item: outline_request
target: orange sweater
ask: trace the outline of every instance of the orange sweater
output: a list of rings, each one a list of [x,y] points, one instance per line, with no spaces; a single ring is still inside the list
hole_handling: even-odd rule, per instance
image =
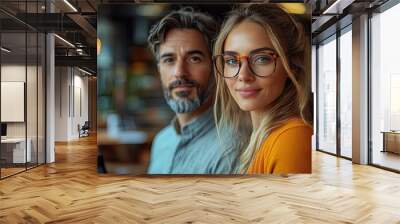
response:
[[[311,173],[311,145],[312,127],[302,121],[304,120],[297,118],[295,118],[290,120],[282,126],[272,131],[271,133],[262,144],[261,148],[257,151],[254,159],[251,163],[248,170],[248,174],[266,174],[307,173]]]

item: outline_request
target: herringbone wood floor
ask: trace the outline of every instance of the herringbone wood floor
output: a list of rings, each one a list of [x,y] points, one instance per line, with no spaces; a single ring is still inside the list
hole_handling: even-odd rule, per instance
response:
[[[147,177],[101,176],[96,173],[96,140],[92,137],[80,141],[56,145],[56,163],[40,167],[4,180],[0,181],[0,223],[172,223],[380,223],[400,223],[400,175],[367,166],[352,165],[350,161],[336,158],[316,151],[313,155],[313,175],[295,175],[287,177],[269,176],[245,177]]]

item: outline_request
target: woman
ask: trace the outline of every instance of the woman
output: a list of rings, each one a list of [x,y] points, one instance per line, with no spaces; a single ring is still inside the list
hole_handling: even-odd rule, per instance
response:
[[[217,130],[221,132],[227,128],[233,129],[242,142],[246,144],[242,153],[238,173],[258,174],[267,173],[311,173],[311,143],[312,129],[310,125],[311,115],[309,107],[309,47],[303,26],[282,9],[272,4],[252,4],[243,6],[233,11],[223,24],[214,46],[214,62],[216,71],[217,89],[214,112],[217,124]],[[250,132],[246,134],[247,127],[250,122]]]

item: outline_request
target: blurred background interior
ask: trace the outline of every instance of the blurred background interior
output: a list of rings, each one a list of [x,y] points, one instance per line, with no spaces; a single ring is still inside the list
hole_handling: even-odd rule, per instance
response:
[[[178,9],[184,6],[190,6],[197,10],[213,16],[221,25],[225,15],[235,6],[231,4],[203,4],[199,5],[189,4],[165,4],[117,5],[103,4],[98,9],[98,15],[97,32],[100,45],[98,59],[98,133],[99,153],[103,156],[104,166],[99,166],[99,171],[122,173],[141,174],[145,173],[149,161],[150,147],[153,137],[158,131],[169,123],[174,114],[165,102],[155,60],[147,44],[147,39],[150,28],[172,10]],[[303,5],[303,11],[299,15],[307,24],[309,29],[311,17],[309,10]]]

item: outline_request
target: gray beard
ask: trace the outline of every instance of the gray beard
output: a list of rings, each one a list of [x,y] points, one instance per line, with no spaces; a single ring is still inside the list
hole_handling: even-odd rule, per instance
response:
[[[201,104],[200,100],[197,96],[195,99],[181,99],[177,100],[170,98],[172,99],[167,99],[167,102],[171,109],[176,113],[189,113],[195,111]]]
[[[164,87],[164,96],[167,102],[167,103],[170,107],[175,113],[189,113],[194,111],[200,107],[208,97],[212,94],[214,88],[214,84],[213,82],[209,83],[209,84],[207,89],[202,91],[199,86],[196,88],[197,94],[195,98],[194,99],[190,99],[188,98],[188,94],[185,92],[178,92],[176,95],[181,98],[179,99],[174,99],[172,95],[172,91],[168,88]]]

